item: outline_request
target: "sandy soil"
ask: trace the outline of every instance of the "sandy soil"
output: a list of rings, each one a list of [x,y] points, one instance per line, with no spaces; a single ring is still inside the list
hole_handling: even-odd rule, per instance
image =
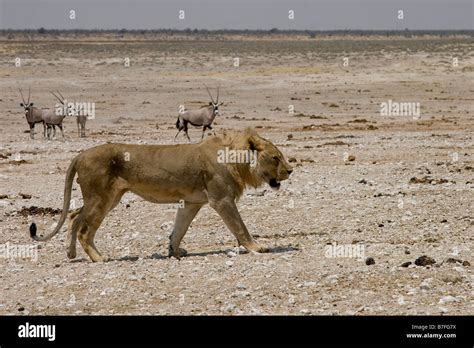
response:
[[[2,41],[0,47],[0,246],[33,246],[38,258],[19,258],[0,252],[0,314],[363,314],[474,314],[474,218],[473,214],[474,42],[471,38],[378,39],[334,39],[310,41],[180,42],[48,42]],[[78,260],[67,260],[64,231],[48,243],[31,243],[27,225],[34,219],[43,233],[51,230],[58,218],[62,206],[65,171],[72,157],[84,149],[107,142],[172,144],[179,104],[191,109],[209,101],[204,86],[215,87],[220,83],[223,106],[215,124],[215,130],[254,128],[277,145],[293,162],[296,171],[277,193],[268,187],[247,191],[238,204],[245,223],[258,241],[271,247],[272,253],[255,255],[236,249],[236,242],[216,213],[204,207],[192,225],[182,244],[191,253],[180,261],[167,258],[167,243],[176,211],[164,205],[154,205],[128,193],[116,209],[109,214],[96,236],[97,247],[115,261],[94,265],[78,245]],[[26,91],[31,84],[33,100],[37,106],[53,108],[55,101],[48,90],[60,90],[66,98],[96,103],[96,118],[87,122],[87,139],[78,138],[74,118],[65,119],[65,139],[43,140],[39,130],[35,140],[30,140],[17,86]],[[421,103],[421,116],[382,116],[379,105],[388,101]],[[359,257],[327,257],[327,245],[332,243],[364,251]],[[415,260],[424,255],[434,259],[434,265],[416,266]],[[200,141],[200,129],[190,130],[192,141]],[[80,207],[80,191],[75,184],[73,199]],[[21,57],[21,67],[14,67],[15,57]],[[124,58],[130,58],[130,67],[124,67]],[[457,67],[452,65],[453,56],[459,58]],[[348,57],[349,66],[343,66],[343,58]]]

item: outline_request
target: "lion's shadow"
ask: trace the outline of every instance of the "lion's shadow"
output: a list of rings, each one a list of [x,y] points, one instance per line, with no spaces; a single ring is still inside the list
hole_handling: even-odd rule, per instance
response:
[[[191,252],[186,255],[183,259],[191,257],[202,257],[216,255],[225,255],[234,250],[230,249],[226,249],[224,250],[220,250],[204,252]],[[289,245],[287,246],[280,246],[270,247],[266,254],[274,254],[291,252],[295,251],[299,251],[301,249]],[[111,258],[108,262],[118,261],[135,262],[140,260],[139,256],[132,255],[128,255],[123,257],[117,258]],[[151,259],[158,260],[164,260],[169,258],[168,255],[164,255],[157,253],[153,253],[153,254],[142,258],[145,260],[149,260]],[[84,262],[88,262],[89,260],[85,258],[81,258],[70,261],[72,263]],[[249,254],[249,252],[245,250],[241,250],[238,255]]]

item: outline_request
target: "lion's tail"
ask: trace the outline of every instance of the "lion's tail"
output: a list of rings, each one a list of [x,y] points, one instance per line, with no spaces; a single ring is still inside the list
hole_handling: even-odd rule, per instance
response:
[[[29,229],[31,238],[36,241],[45,241],[49,240],[59,232],[66,219],[69,210],[71,195],[73,180],[76,173],[77,172],[76,167],[78,156],[74,158],[69,167],[66,175],[66,179],[64,191],[64,197],[63,208],[60,220],[57,225],[54,231],[50,234],[46,236],[36,236],[37,227],[34,222],[31,224]]]
[[[180,118],[178,115],[178,118],[176,122],[176,128],[179,129],[180,127]]]

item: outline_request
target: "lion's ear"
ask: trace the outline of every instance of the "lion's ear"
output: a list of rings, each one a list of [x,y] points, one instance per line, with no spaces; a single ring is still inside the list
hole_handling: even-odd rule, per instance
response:
[[[259,151],[263,150],[263,144],[261,138],[256,134],[251,134],[248,139],[249,149],[252,151],[257,150],[255,151]]]

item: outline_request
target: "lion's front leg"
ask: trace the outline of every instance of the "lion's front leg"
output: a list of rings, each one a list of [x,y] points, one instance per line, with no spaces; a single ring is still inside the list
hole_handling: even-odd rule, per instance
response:
[[[260,253],[267,252],[268,248],[262,246],[255,241],[249,233],[239,213],[236,205],[234,200],[225,198],[214,202],[210,201],[210,205],[221,217],[228,228],[233,234],[237,238],[239,245],[241,245],[249,251],[260,252]]]
[[[179,259],[181,257],[186,255],[186,250],[179,248],[180,243],[182,239],[187,231],[192,221],[202,206],[202,204],[194,204],[185,202],[183,208],[179,208],[176,217],[175,222],[172,233],[170,237],[169,252],[169,257],[173,256]]]

